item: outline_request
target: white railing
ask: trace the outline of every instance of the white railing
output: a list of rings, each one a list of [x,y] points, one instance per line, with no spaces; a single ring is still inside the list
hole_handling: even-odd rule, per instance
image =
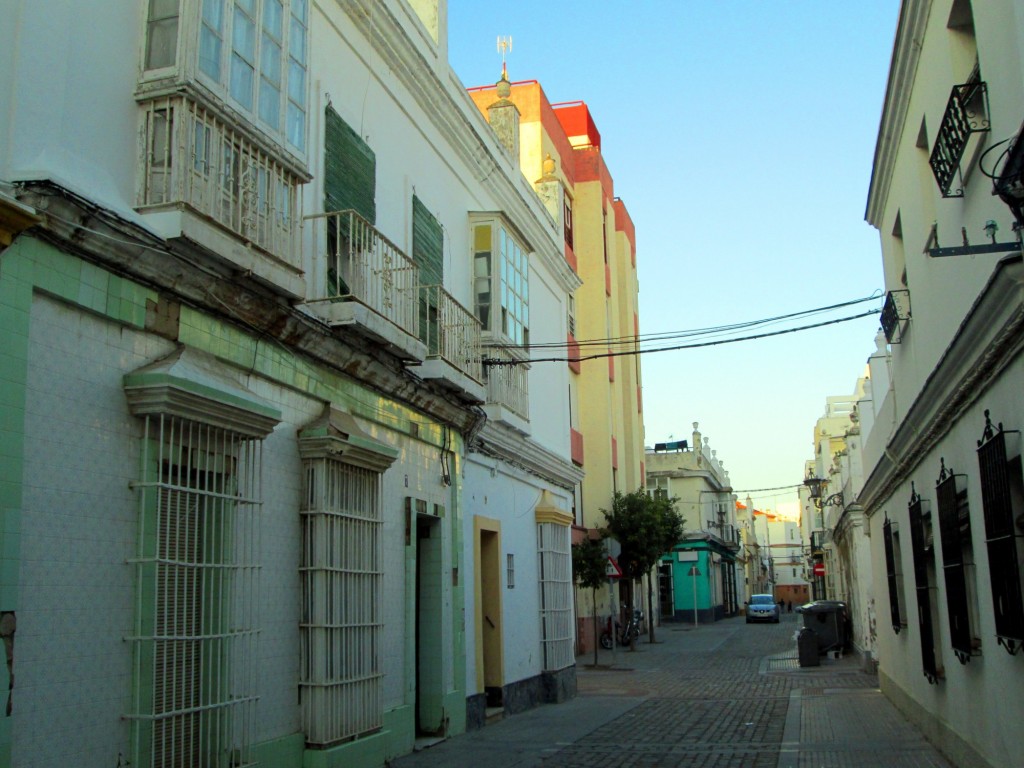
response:
[[[353,209],[312,215],[305,218],[326,225],[325,237],[318,231],[314,233],[315,241],[324,248],[327,268],[326,285],[313,288],[313,301],[357,301],[412,336],[419,338],[419,269],[412,260]]]
[[[421,287],[421,304],[422,310],[420,339],[427,345],[428,357],[442,359],[478,383],[483,383],[481,325],[480,320],[439,285]]]
[[[525,420],[529,420],[528,379],[529,365],[507,348],[503,347],[487,347],[484,351],[484,357],[493,362],[486,367],[487,389],[487,402],[502,405]]]
[[[289,266],[301,270],[301,255],[297,243],[297,201],[298,177],[214,113],[181,94],[144,102],[142,108],[140,176],[137,188],[138,210],[171,209],[184,206],[210,219]]]

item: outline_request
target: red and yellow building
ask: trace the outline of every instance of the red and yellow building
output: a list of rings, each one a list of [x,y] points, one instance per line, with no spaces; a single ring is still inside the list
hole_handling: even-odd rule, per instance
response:
[[[574,542],[605,525],[603,510],[610,509],[615,491],[630,492],[645,487],[641,360],[638,354],[639,319],[635,228],[624,202],[615,195],[613,179],[601,150],[601,135],[585,102],[550,103],[538,81],[499,82],[499,87],[470,88],[470,96],[495,126],[495,109],[504,109],[519,142],[509,142],[525,177],[533,184],[555,222],[564,232],[565,258],[581,279],[566,319],[567,354],[570,370],[571,406],[569,443],[573,462],[584,469],[585,477],[575,491]],[[578,652],[585,652],[593,640],[591,599],[589,595],[577,601]],[[596,612],[599,623],[612,611],[604,590]]]

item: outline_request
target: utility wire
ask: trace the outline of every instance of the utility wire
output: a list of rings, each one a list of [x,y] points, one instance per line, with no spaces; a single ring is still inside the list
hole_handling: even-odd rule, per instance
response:
[[[878,299],[881,295],[878,291],[872,295],[831,305],[799,311],[772,317],[724,325],[677,331],[582,340],[576,340],[575,344],[581,347],[598,345],[603,346],[622,344],[644,343],[706,335],[711,335],[750,328],[790,319],[823,313]],[[550,343],[531,344],[529,349],[567,349],[570,345],[566,342],[548,342]]]
[[[849,321],[879,314],[881,310],[873,309],[859,314],[802,326],[740,337],[664,347],[619,351],[572,357],[567,356],[563,357],[532,358],[523,361],[489,358],[484,358],[483,362],[484,366],[498,366],[521,365],[527,363],[554,362],[580,362],[597,359],[639,355],[659,352],[674,351],[720,345],[772,337]],[[513,349],[526,349],[522,347],[495,346],[490,348]]]

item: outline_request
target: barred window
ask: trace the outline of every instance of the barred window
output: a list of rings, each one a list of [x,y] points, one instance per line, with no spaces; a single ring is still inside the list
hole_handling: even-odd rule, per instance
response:
[[[982,439],[978,441],[978,457],[994,615],[997,640],[1009,653],[1015,654],[1024,642],[1024,605],[1021,567],[1024,538],[1015,522],[1024,508],[1024,479],[1020,454],[1008,459],[1012,439],[1015,449],[1019,439],[1019,431],[1004,430],[1001,423],[995,429],[990,419],[990,412],[985,410],[986,423]]]
[[[971,541],[970,515],[966,488],[957,489],[957,475],[947,469],[943,461],[936,489],[943,561],[943,568],[951,643],[955,654],[961,663],[965,663],[978,652],[981,642],[977,635],[977,617],[973,549]]]
[[[931,519],[930,513],[925,502],[912,487],[912,493],[908,508],[914,569],[916,598],[918,614],[923,673],[931,684],[937,683],[941,676],[935,640],[936,636],[934,621],[937,612],[933,603],[935,589],[934,558]]]
[[[886,515],[883,527],[883,533],[891,623],[894,632],[898,634],[907,624],[905,616],[905,610],[906,602],[903,595],[903,576],[901,562],[902,556],[897,526]]]
[[[262,440],[173,416],[160,414],[145,416],[141,480],[135,486],[141,496],[136,566],[137,602],[133,641],[136,670],[131,709],[134,765],[164,768],[204,765],[248,765],[256,696],[256,627],[260,489]]]
[[[574,665],[573,643],[574,637],[573,614],[572,563],[569,526],[540,521],[537,525],[539,564],[539,580],[541,615],[541,638],[543,669],[549,672]]]
[[[379,499],[380,473],[324,457],[304,460],[303,507],[300,511],[302,530],[302,559],[300,568],[302,587],[300,702],[307,743],[321,747],[381,728],[383,710],[381,648],[382,518]]]

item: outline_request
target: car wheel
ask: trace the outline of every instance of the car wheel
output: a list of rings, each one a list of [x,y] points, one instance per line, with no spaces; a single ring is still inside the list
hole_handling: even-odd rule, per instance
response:
[[[746,624],[748,624],[752,623],[750,619],[748,617],[746,620]]]
[[[773,622],[777,624],[780,623],[780,617],[778,616],[776,616]]]

